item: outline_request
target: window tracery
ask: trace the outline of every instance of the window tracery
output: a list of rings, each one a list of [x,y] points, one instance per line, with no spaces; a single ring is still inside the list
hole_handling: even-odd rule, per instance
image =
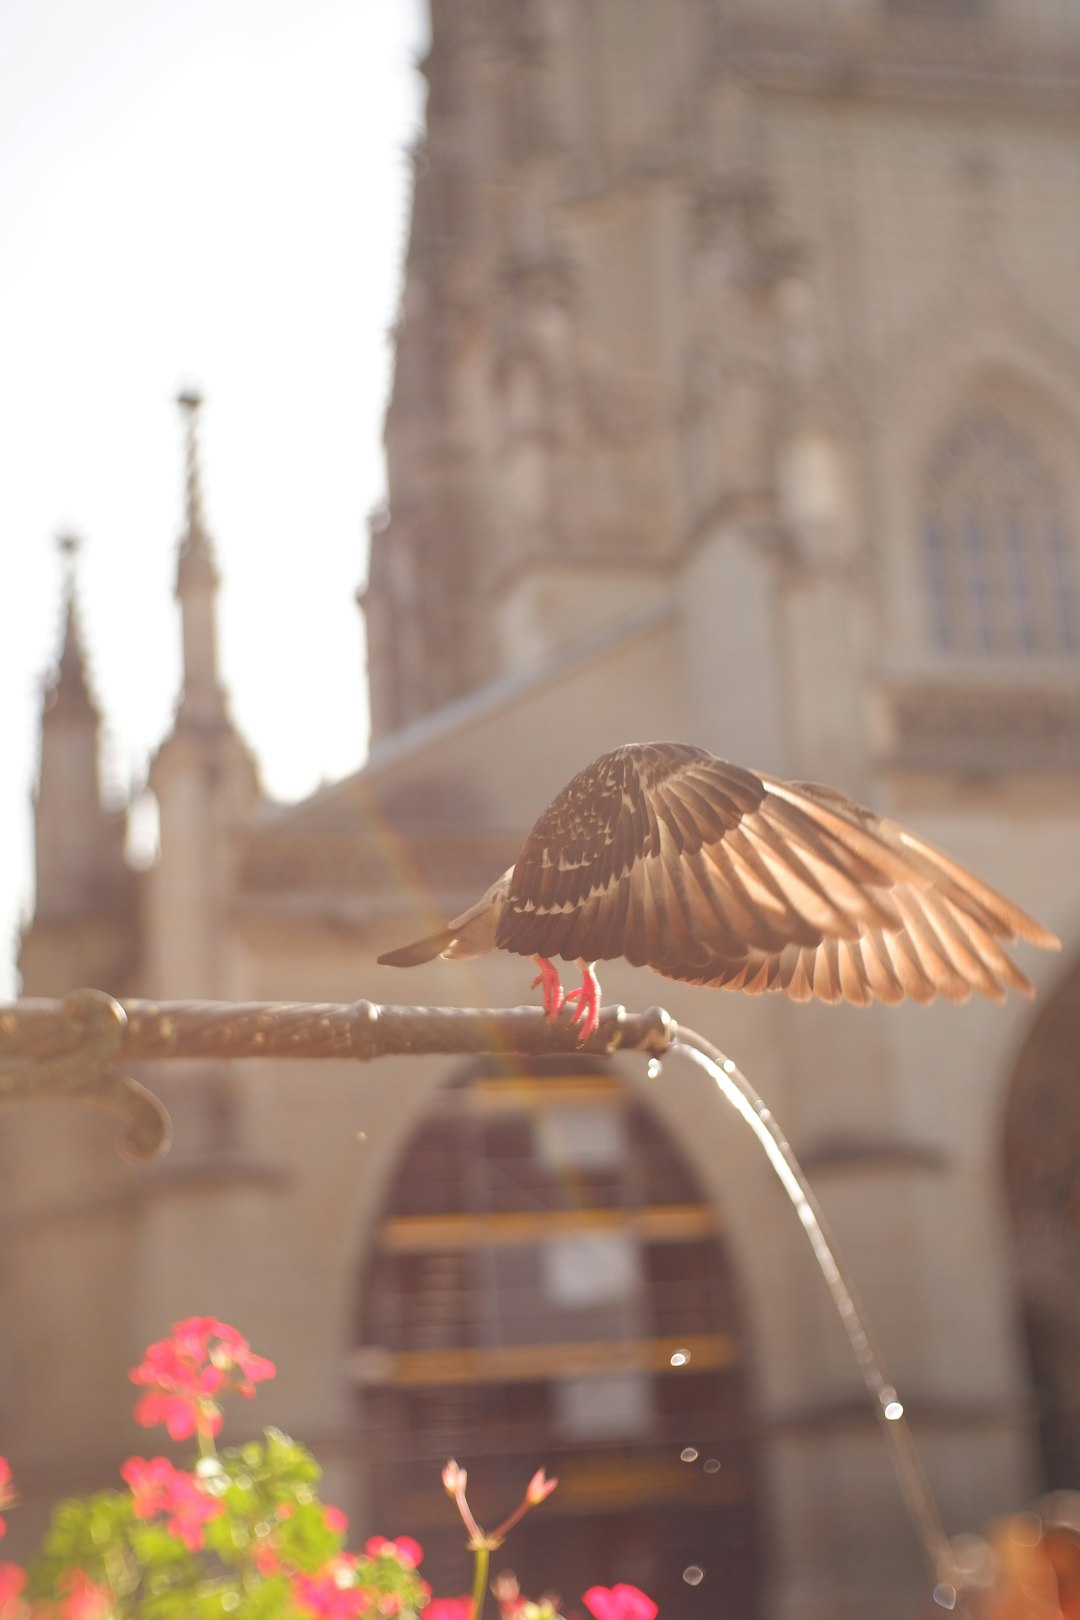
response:
[[[1080,596],[1077,585],[1076,546],[1058,483],[1032,443],[999,413],[983,409],[965,418],[946,440],[932,463],[924,500],[921,543],[930,640],[937,653],[980,660],[1070,658],[1080,655]]]

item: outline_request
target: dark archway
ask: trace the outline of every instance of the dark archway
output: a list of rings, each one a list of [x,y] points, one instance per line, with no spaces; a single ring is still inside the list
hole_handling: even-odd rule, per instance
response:
[[[417,1533],[428,1551],[424,1571],[440,1594],[465,1589],[469,1568],[461,1529],[438,1485],[441,1466],[451,1455],[469,1469],[471,1498],[482,1523],[491,1524],[512,1506],[535,1467],[559,1476],[559,1490],[524,1522],[492,1568],[512,1567],[531,1597],[557,1583],[571,1609],[589,1585],[631,1582],[656,1597],[666,1620],[751,1620],[758,1612],[754,1448],[735,1278],[714,1214],[669,1135],[615,1075],[581,1061],[571,1072],[512,1064],[473,1070],[439,1092],[405,1154],[386,1198],[362,1297],[358,1354],[372,1500],[384,1533]],[[695,1564],[707,1573],[696,1587],[682,1577]]]
[[[1080,1128],[1080,969],[1073,969],[1043,1010],[1025,1043],[1016,1066],[1005,1115],[1004,1170],[1015,1240],[1021,1303],[1046,1488],[1080,1488]]]

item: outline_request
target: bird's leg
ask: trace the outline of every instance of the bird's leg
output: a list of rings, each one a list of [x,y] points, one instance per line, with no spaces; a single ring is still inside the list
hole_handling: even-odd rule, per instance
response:
[[[595,1031],[598,1025],[601,999],[601,990],[594,971],[595,965],[578,958],[578,965],[582,974],[582,983],[578,989],[566,993],[564,1000],[568,1004],[576,1002],[577,1008],[571,1019],[571,1023],[580,1025],[578,1043],[586,1041]]]
[[[566,999],[559,973],[551,961],[536,954],[533,959],[540,971],[531,984],[530,988],[535,988],[539,985],[543,985],[543,1005],[545,1014],[551,1023],[555,1023]]]

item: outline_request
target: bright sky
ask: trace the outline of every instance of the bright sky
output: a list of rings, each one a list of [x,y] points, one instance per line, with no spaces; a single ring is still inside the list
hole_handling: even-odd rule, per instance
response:
[[[182,385],[201,388],[205,505],[222,572],[220,655],[236,721],[257,754],[269,792],[292,800],[361,764],[368,734],[361,623],[354,596],[366,568],[366,515],[384,496],[381,429],[409,200],[408,148],[422,128],[423,83],[414,65],[427,43],[424,0],[2,0],[0,22],[0,1000],[15,993],[14,932],[32,897],[31,804],[42,680],[59,650],[62,576],[54,538],[68,529],[84,537],[78,584],[84,647],[108,729],[106,775],[116,785],[138,778],[169,724],[179,685],[179,625],[172,590],[182,514],[182,431],[174,396]]]

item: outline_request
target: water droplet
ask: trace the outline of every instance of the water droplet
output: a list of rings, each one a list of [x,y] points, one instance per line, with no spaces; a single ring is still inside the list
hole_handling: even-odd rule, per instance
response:
[[[660,1059],[653,1057],[648,1061],[647,1068],[647,1078],[654,1081],[662,1076],[662,1063]]]
[[[708,1458],[703,1465],[703,1471],[708,1474],[714,1474],[720,1471],[722,1464],[717,1458]]]
[[[683,1571],[682,1578],[689,1586],[696,1586],[700,1584],[704,1578],[704,1571],[700,1566],[694,1565],[690,1565]]]
[[[699,1453],[697,1449],[691,1446],[683,1448],[680,1454],[680,1460],[686,1463],[690,1463],[694,1462],[698,1459]]]
[[[896,1421],[903,1417],[904,1413],[904,1408],[902,1404],[899,1400],[894,1398],[885,1405],[884,1410],[884,1415],[887,1420],[892,1421]]]
[[[729,1058],[724,1060],[723,1067],[724,1071],[729,1074],[735,1073],[736,1066],[735,1061]]]
[[[947,1610],[952,1610],[956,1607],[957,1595],[956,1589],[950,1583],[945,1582],[937,1584],[933,1591],[933,1599],[936,1604]]]
[[[670,1357],[670,1365],[673,1367],[681,1367],[688,1364],[691,1359],[691,1352],[683,1347],[673,1352]]]

